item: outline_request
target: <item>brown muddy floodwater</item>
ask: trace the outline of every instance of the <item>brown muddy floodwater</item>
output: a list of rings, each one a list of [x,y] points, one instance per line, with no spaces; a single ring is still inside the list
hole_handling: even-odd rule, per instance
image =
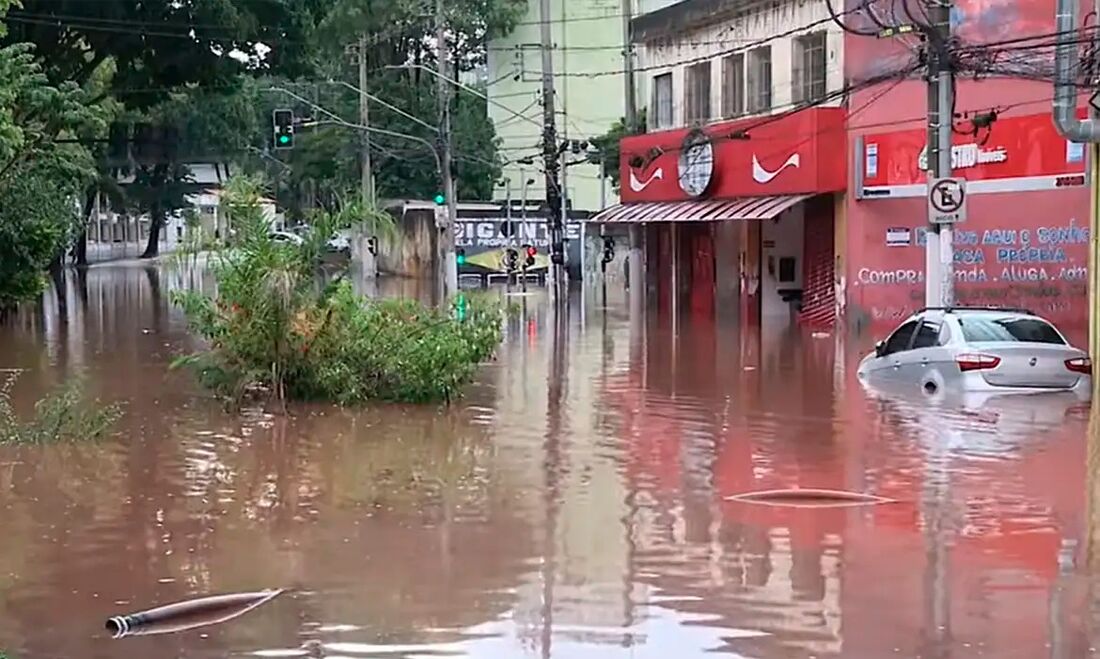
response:
[[[1089,656],[1100,643],[1100,603],[1094,521],[1100,524],[1087,410],[1055,401],[988,400],[956,405],[892,399],[863,390],[854,367],[873,337],[742,332],[684,320],[676,338],[658,319],[632,326],[619,291],[603,307],[590,301],[583,319],[576,308],[558,333],[542,294],[527,296],[495,363],[486,366],[466,397],[451,408],[379,406],[353,411],[298,405],[288,419],[256,411],[230,416],[167,363],[193,345],[167,292],[204,282],[202,273],[106,264],[68,277],[43,305],[0,330],[0,368],[27,368],[16,389],[24,404],[64,374],[85,373],[95,394],[126,405],[116,436],[94,445],[0,448],[0,649],[14,659],[270,657],[617,657],[671,659],[698,657],[911,657],[1072,658]],[[103,626],[107,618],[191,597],[283,587],[294,590],[228,623],[169,635],[111,640]],[[733,494],[795,486],[864,492],[896,501],[890,504],[840,507],[783,507],[725,500]]]

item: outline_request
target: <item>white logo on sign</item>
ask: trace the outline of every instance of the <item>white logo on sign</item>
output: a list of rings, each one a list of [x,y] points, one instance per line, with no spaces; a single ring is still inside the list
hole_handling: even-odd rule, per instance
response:
[[[632,191],[637,192],[641,192],[654,180],[663,180],[663,168],[658,168],[643,182],[638,179],[633,169],[630,170],[630,186]]]
[[[979,165],[993,163],[1001,163],[1007,161],[1007,151],[1002,147],[987,150],[980,148],[978,144],[954,145],[951,150],[952,169],[970,168]],[[919,169],[928,170],[927,144],[919,154],[918,163]]]
[[[775,178],[785,169],[789,167],[799,168],[800,164],[800,155],[797,153],[792,153],[782,165],[773,171],[766,170],[760,163],[756,155],[752,155],[753,174],[753,178],[757,183],[766,184]]]

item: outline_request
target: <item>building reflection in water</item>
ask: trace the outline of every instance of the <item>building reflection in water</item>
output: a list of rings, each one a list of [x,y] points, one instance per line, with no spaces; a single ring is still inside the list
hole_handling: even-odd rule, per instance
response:
[[[213,286],[203,269],[107,266],[67,274],[43,302],[0,329],[0,368],[30,368],[18,391],[28,401],[66,373],[85,372],[97,394],[127,404],[118,438],[97,445],[0,448],[0,503],[7,533],[0,547],[0,637],[17,657],[102,656],[97,633],[105,613],[202,594],[289,585],[298,591],[242,622],[210,629],[208,638],[186,634],[110,645],[111,656],[219,656],[323,648],[335,655],[600,656],[999,657],[1086,657],[1095,639],[1097,440],[1078,405],[993,398],[931,403],[865,389],[853,373],[872,340],[809,332],[766,333],[692,321],[631,320],[623,300],[590,298],[587,312],[555,315],[540,291],[510,297],[519,310],[507,320],[505,342],[462,401],[450,408],[371,406],[357,411],[302,404],[287,418],[253,410],[230,416],[166,363],[195,345],[167,298],[172,291]],[[745,490],[793,486],[861,490],[898,500],[896,504],[839,509],[789,509],[727,501]],[[50,630],[40,623],[52,615],[74,622]]]

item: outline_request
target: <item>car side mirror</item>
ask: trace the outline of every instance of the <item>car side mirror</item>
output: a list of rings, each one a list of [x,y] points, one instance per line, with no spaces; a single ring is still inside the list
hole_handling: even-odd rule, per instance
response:
[[[879,340],[875,345],[875,353],[876,357],[882,357],[885,352],[885,341]]]

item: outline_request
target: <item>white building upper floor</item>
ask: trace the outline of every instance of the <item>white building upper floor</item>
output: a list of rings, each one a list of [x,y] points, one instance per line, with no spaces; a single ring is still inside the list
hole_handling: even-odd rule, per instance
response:
[[[647,128],[650,132],[791,110],[803,104],[838,105],[841,101],[837,92],[844,87],[843,32],[830,18],[825,2],[818,0],[685,0],[643,14],[632,21],[633,39],[638,56],[637,74],[639,105],[647,107]]]
[[[550,51],[555,91],[555,117],[557,138],[581,141],[602,135],[623,117],[625,102],[624,64],[623,53],[626,42],[621,0],[549,0]],[[545,180],[542,170],[543,103],[542,98],[543,51],[539,1],[528,0],[526,13],[510,33],[493,38],[488,42],[485,72],[489,117],[493,121],[505,164],[502,175],[509,183],[513,200],[525,193],[530,200],[545,199]],[[599,176],[599,166],[581,163],[567,167],[564,185],[569,206],[579,210],[597,210],[616,201],[612,186]],[[494,197],[503,201],[508,191],[499,186]]]

